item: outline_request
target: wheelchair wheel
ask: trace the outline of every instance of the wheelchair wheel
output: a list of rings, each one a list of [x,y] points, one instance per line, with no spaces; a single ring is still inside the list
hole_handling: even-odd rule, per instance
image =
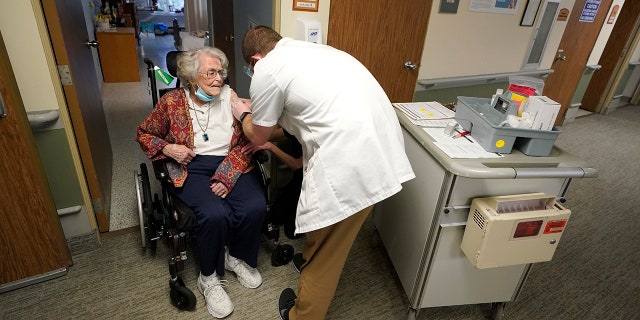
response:
[[[138,206],[138,211],[140,222],[140,227],[142,246],[144,249],[148,245],[152,250],[156,248],[156,241],[152,240],[156,232],[152,217],[154,210],[154,206],[151,194],[151,192],[148,171],[145,163],[140,163],[140,172],[134,171],[135,175]]]
[[[291,245],[287,244],[277,244],[272,254],[271,259],[272,266],[276,267],[288,264],[293,258],[294,253],[294,249]]]
[[[136,191],[138,213],[140,225],[140,231],[141,235],[142,247],[145,249],[146,245],[145,218],[144,213],[142,194],[141,177],[141,173],[134,169],[134,175]]]
[[[174,280],[170,280],[170,297],[173,304],[178,308],[182,310],[192,310],[195,306],[197,301],[195,296],[192,291],[185,286],[184,283],[180,277],[178,277]]]

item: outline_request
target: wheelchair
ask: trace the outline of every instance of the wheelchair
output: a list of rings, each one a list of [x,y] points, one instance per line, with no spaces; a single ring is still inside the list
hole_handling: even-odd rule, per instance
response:
[[[184,269],[187,258],[187,245],[190,239],[197,236],[194,231],[197,225],[197,220],[194,212],[177,197],[173,195],[172,188],[165,162],[170,160],[165,159],[152,162],[154,176],[159,181],[161,188],[161,197],[157,194],[152,195],[150,179],[146,163],[140,163],[140,171],[134,170],[142,248],[155,252],[158,242],[163,240],[169,243],[171,248],[171,255],[168,259],[170,278],[169,282],[171,302],[178,308],[184,310],[192,310],[196,304],[196,298],[193,292],[187,288],[178,273]],[[264,164],[270,160],[266,151],[262,150],[254,155],[254,162],[260,172],[261,180],[267,205],[265,221],[262,233],[272,242],[273,248],[271,259],[271,265],[275,267],[288,264],[293,258],[294,250],[290,244],[279,244],[279,226],[273,222],[271,210],[270,191],[270,178]],[[147,66],[150,88],[154,108],[158,100],[158,91],[161,95],[174,88],[162,89],[158,90],[155,79],[155,64],[145,57],[144,61]],[[176,78],[176,58],[180,51],[172,51],[167,54],[166,63],[169,73]],[[179,87],[178,79],[175,87]]]

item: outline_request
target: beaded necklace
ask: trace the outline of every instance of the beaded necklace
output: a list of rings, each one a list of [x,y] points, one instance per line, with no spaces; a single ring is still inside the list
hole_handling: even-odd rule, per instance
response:
[[[202,131],[203,132],[202,137],[206,143],[209,139],[208,135],[206,131],[208,128],[210,116],[211,102],[207,102],[207,117],[205,125],[203,127],[201,122],[198,116],[199,111],[195,109],[195,103],[189,96],[190,102],[194,104],[193,105],[192,109],[193,109],[196,116],[196,121],[198,125]]]

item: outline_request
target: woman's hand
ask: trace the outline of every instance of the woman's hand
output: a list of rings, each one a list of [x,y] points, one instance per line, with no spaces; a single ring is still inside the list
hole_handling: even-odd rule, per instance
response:
[[[164,147],[162,151],[165,155],[172,158],[182,165],[186,165],[190,163],[192,159],[196,156],[195,152],[186,146],[177,144],[169,144]]]
[[[213,182],[210,186],[211,189],[213,193],[222,198],[226,198],[226,197],[228,194],[228,190],[226,186],[220,182]]]

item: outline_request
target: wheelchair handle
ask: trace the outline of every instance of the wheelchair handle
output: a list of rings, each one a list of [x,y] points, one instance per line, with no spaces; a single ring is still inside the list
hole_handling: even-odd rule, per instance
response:
[[[148,58],[144,58],[144,62],[147,66],[147,68],[153,70],[154,66],[153,62],[149,59]]]
[[[257,161],[259,163],[263,163],[268,162],[269,158],[269,157],[266,150],[257,150],[253,155],[253,159]]]
[[[147,73],[151,89],[150,91],[152,96],[153,108],[157,104],[158,100],[157,86],[155,78],[154,71],[155,66],[153,62],[149,59],[148,58],[144,58],[144,62],[147,66]]]

